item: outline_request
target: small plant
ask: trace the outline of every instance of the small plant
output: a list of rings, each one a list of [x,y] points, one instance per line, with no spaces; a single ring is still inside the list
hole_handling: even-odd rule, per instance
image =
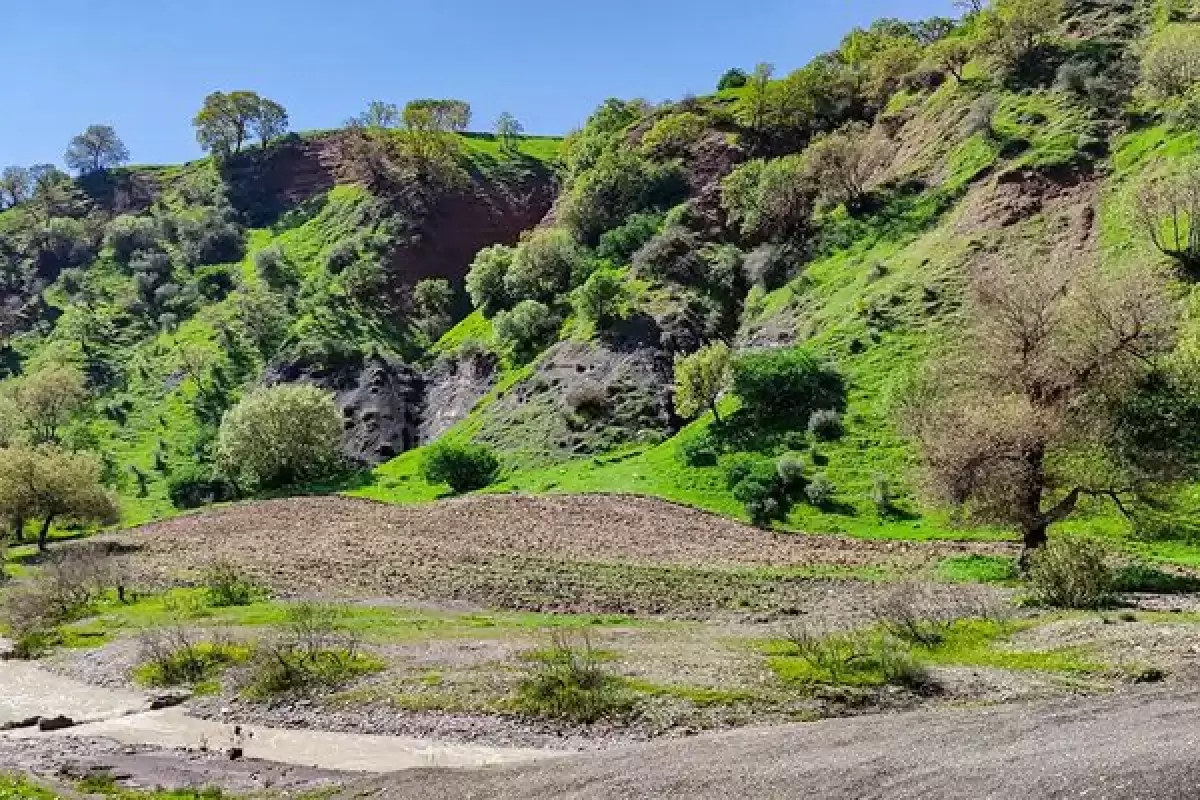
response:
[[[455,493],[462,493],[483,488],[495,481],[500,469],[499,459],[491,449],[483,445],[466,443],[439,442],[426,449],[421,460],[420,471],[422,478],[432,484],[448,484]]]
[[[204,583],[207,601],[210,606],[219,608],[250,605],[267,594],[264,589],[251,578],[243,569],[233,562],[225,560],[218,560],[209,564],[204,573]]]
[[[807,424],[808,432],[821,441],[834,441],[842,437],[844,433],[844,428],[841,415],[836,411],[828,409],[814,411],[810,416]]]
[[[360,639],[343,623],[336,609],[309,603],[302,603],[289,608],[283,632],[279,637],[261,644],[257,649],[244,690],[245,695],[253,699],[263,699],[282,694],[299,694],[337,688],[362,675],[377,671],[383,666],[379,661],[360,652]]]
[[[804,473],[805,465],[802,457],[795,453],[785,453],[776,461],[776,470],[780,480],[787,491],[793,494],[805,488],[806,479]]]
[[[1107,548],[1095,540],[1075,537],[1058,537],[1032,554],[1027,575],[1034,602],[1045,606],[1074,609],[1096,609],[1111,605],[1114,586],[1113,572],[1108,563],[1109,555]]]
[[[703,435],[684,440],[679,446],[678,451],[679,457],[682,463],[690,467],[710,467],[716,465],[718,461],[718,454],[716,445],[711,436]]]
[[[955,615],[940,608],[928,588],[916,582],[905,582],[899,584],[886,593],[874,608],[874,616],[879,625],[891,636],[913,645],[932,647],[942,643],[955,620]]]
[[[225,667],[244,661],[248,655],[248,649],[236,645],[226,638],[220,636],[209,642],[196,642],[185,628],[175,627],[164,630],[148,630],[139,637],[142,664],[134,674],[140,683],[151,686],[194,686],[214,678]]]
[[[841,632],[833,633],[819,632],[808,626],[795,626],[786,631],[786,639],[792,646],[795,654],[809,665],[813,670],[833,684],[843,684],[857,663],[865,661],[869,655],[869,643],[866,637],[857,632]]]
[[[602,667],[586,633],[577,645],[565,634],[556,634],[548,652],[533,654],[531,670],[517,690],[516,707],[526,714],[564,719],[581,724],[591,724],[603,718],[628,714],[632,709],[632,701],[624,690],[622,679]]]
[[[887,476],[882,473],[873,473],[872,478],[872,485],[869,494],[869,498],[877,513],[882,517],[888,516],[893,510],[891,490]]]
[[[836,493],[836,488],[828,476],[823,473],[817,473],[805,488],[805,494],[811,504],[818,508],[827,508],[833,503]]]

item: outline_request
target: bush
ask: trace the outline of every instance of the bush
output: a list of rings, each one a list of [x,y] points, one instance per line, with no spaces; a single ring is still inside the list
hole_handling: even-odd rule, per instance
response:
[[[633,257],[633,267],[640,276],[665,281],[671,281],[688,285],[699,285],[705,279],[706,265],[701,253],[702,245],[697,235],[685,229],[677,227],[668,227],[645,244]]]
[[[743,70],[739,68],[731,68],[724,73],[719,80],[717,87],[718,91],[741,88],[747,85],[749,78],[748,74]]]
[[[765,526],[776,520],[783,521],[791,509],[793,495],[782,478],[776,464],[768,459],[756,458],[752,466],[732,486],[732,493],[735,499],[743,505],[750,520],[756,525]],[[728,484],[736,479],[740,467],[727,468],[726,477]]]
[[[874,636],[861,632],[822,632],[806,626],[795,626],[786,631],[786,638],[792,650],[790,654],[803,660],[810,667],[807,682],[823,683],[835,686],[890,684],[917,690],[928,690],[934,683],[927,671],[903,643],[890,636]]]
[[[621,265],[628,264],[635,253],[656,235],[663,224],[663,215],[656,213],[638,213],[630,216],[621,226],[601,234],[595,253],[599,259]]]
[[[833,501],[837,492],[831,480],[823,473],[818,473],[813,477],[804,490],[809,502],[814,506],[820,508],[827,508]]]
[[[1143,81],[1153,94],[1162,99],[1181,97],[1200,83],[1200,38],[1197,34],[1195,25],[1185,24],[1171,24],[1152,37],[1142,59],[1142,71]]]
[[[179,217],[176,222],[176,234],[180,251],[186,264],[192,267],[209,264],[233,263],[241,260],[244,255],[244,238],[240,229],[232,220],[232,211],[207,208],[198,216]]]
[[[1093,609],[1106,607],[1112,603],[1114,576],[1108,562],[1109,556],[1107,548],[1098,541],[1084,538],[1060,537],[1052,540],[1031,555],[1027,577],[1032,593],[1032,599],[1040,605],[1072,609]]]
[[[892,512],[892,495],[890,485],[887,476],[881,473],[873,473],[872,478],[872,485],[869,494],[869,498],[879,515],[884,517]]]
[[[584,264],[584,253],[568,232],[560,228],[550,228],[534,232],[518,246],[504,280],[505,292],[512,300],[534,300],[552,304],[564,293],[569,290],[575,277],[581,274]]]
[[[160,234],[158,226],[153,219],[129,215],[122,215],[113,219],[108,225],[105,231],[105,245],[113,250],[113,259],[122,265],[127,265],[135,252],[154,250],[158,245]]]
[[[633,213],[652,208],[667,208],[686,195],[687,185],[682,169],[676,164],[654,164],[631,150],[619,148],[604,151],[592,166],[578,175],[564,194],[560,217],[565,225],[585,243],[594,244],[603,233],[614,228]]]
[[[282,250],[277,244],[273,244],[255,253],[254,259],[256,270],[260,278],[271,288],[277,290],[292,286],[297,282],[298,277],[294,269],[287,260]]]
[[[359,249],[359,241],[356,237],[337,241],[328,251],[325,259],[327,271],[331,274],[336,275],[340,274],[347,268],[358,261],[360,256]]]
[[[511,354],[514,359],[523,362],[530,360],[553,338],[561,323],[560,319],[543,303],[533,300],[523,300],[511,310],[498,313],[494,318],[494,327],[496,338]]]
[[[690,467],[710,467],[716,465],[718,461],[718,454],[716,445],[712,437],[707,435],[703,435],[686,439],[679,444],[678,452],[681,462]]]
[[[792,155],[768,161],[757,160],[741,165],[723,179],[721,187],[721,202],[731,222],[738,227],[744,237],[756,241],[778,241],[798,238],[806,233],[811,225],[818,184],[814,182],[808,172],[805,160],[800,155]]]
[[[218,560],[211,563],[206,567],[203,578],[207,602],[210,606],[218,608],[247,606],[267,596],[267,592],[240,567],[236,563],[225,560]]]
[[[503,245],[496,245],[482,250],[476,255],[466,279],[466,288],[473,305],[486,316],[491,316],[502,310],[510,307],[510,301],[506,288],[506,279],[514,259],[516,249]]]
[[[705,118],[699,114],[692,112],[685,112],[668,115],[659,120],[642,138],[641,147],[643,153],[653,158],[661,159],[686,156],[692,146],[702,138],[707,126]]]
[[[242,662],[248,657],[248,650],[223,639],[206,642],[196,642],[188,631],[182,628],[171,628],[166,630],[147,630],[139,636],[141,666],[135,672],[135,678],[144,685],[168,687],[200,684],[217,676],[225,667]]]
[[[191,509],[215,503],[228,502],[236,499],[237,493],[233,484],[223,477],[214,475],[211,468],[196,464],[186,466],[176,470],[169,476],[167,483],[167,494],[174,507],[182,509]]]
[[[260,489],[269,489],[332,478],[341,470],[343,463],[340,446],[343,429],[342,417],[329,392],[307,385],[282,385],[253,391],[223,417],[217,439],[218,462],[223,472],[238,482]]]
[[[383,666],[380,662],[361,653],[359,639],[342,621],[336,609],[308,603],[301,603],[289,607],[283,633],[278,639],[260,645],[250,666],[244,693],[252,699],[265,699],[282,694],[299,694],[338,688],[359,676],[380,670]]]
[[[771,291],[784,285],[798,273],[806,258],[806,254],[801,246],[789,242],[764,244],[757,247],[745,256],[744,263],[745,278],[751,285],[763,287],[766,291]]]
[[[423,479],[432,484],[448,484],[454,492],[461,493],[481,489],[494,482],[499,473],[500,463],[494,452],[486,446],[475,444],[460,444],[449,442],[438,442],[427,448],[423,454],[420,466],[420,472]]]
[[[903,582],[890,589],[873,609],[876,621],[887,633],[912,645],[931,647],[941,643],[956,619],[955,615],[939,606],[937,599],[927,586],[916,582]]]
[[[810,415],[807,426],[809,433],[819,440],[828,442],[840,439],[844,433],[844,429],[841,414],[831,409],[822,409],[814,412]]]
[[[574,645],[566,635],[557,634],[548,652],[532,654],[532,668],[517,690],[516,707],[526,714],[567,720],[581,724],[591,724],[601,719],[628,714],[634,706],[619,677],[602,668],[586,634],[580,645]]]
[[[628,296],[627,279],[623,272],[609,269],[600,269],[595,272],[573,293],[572,302],[575,313],[580,319],[600,328],[623,316],[625,302]]]
[[[823,366],[813,354],[801,348],[782,348],[748,353],[735,360],[733,370],[733,385],[735,394],[742,400],[744,409],[750,416],[767,421],[806,419],[817,409],[839,407],[844,403],[844,387],[840,376]]]
[[[793,495],[804,489],[806,481],[804,463],[802,457],[795,453],[785,453],[779,457],[776,463],[776,470],[781,481],[789,493]]]

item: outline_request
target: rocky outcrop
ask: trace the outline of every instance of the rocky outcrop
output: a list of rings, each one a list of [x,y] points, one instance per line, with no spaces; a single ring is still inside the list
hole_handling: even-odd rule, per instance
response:
[[[426,443],[434,440],[468,415],[494,384],[497,372],[497,359],[494,354],[485,351],[463,356],[449,356],[439,359],[425,375],[425,393],[424,412],[420,427],[420,442]]]

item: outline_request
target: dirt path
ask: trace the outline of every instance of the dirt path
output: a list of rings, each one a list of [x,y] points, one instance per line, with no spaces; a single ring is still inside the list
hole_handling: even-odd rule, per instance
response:
[[[347,787],[346,798],[377,790],[382,797],[409,800],[485,797],[495,800],[680,798],[722,800],[730,798],[842,798],[892,800],[980,800],[984,798],[1103,798],[1107,800],[1178,800],[1196,798],[1200,776],[1200,690],[1179,693],[1143,692],[1106,699],[901,714],[891,716],[835,720],[767,729],[752,729],[570,757],[551,763],[471,771],[415,772]]]
[[[146,526],[110,537],[134,549],[139,568],[164,578],[178,578],[217,558],[235,559],[277,590],[442,601],[468,601],[488,606],[532,610],[637,613],[699,613],[725,609],[782,609],[819,606],[826,591],[821,575],[844,575],[866,567],[914,573],[952,555],[1008,553],[1004,544],[984,543],[866,541],[836,536],[811,536],[770,533],[716,516],[651,499],[609,496],[509,496],[470,497],[421,507],[398,507],[339,497],[298,498],[235,506]]]

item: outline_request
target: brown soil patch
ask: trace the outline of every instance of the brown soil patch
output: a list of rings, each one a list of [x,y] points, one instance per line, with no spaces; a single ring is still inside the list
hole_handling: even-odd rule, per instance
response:
[[[1007,552],[1006,545],[985,543],[864,541],[844,537],[773,534],[716,516],[656,500],[624,496],[509,496],[475,496],[420,507],[399,507],[340,497],[296,498],[235,506],[149,525],[114,536],[135,549],[139,567],[160,578],[182,578],[216,558],[235,560],[278,590],[288,593],[314,592],[331,595],[469,601],[491,606],[529,609],[666,613],[730,609],[784,609],[810,606],[805,597],[820,592],[821,579],[786,574],[786,570],[813,567],[884,567],[911,572],[953,555]]]

